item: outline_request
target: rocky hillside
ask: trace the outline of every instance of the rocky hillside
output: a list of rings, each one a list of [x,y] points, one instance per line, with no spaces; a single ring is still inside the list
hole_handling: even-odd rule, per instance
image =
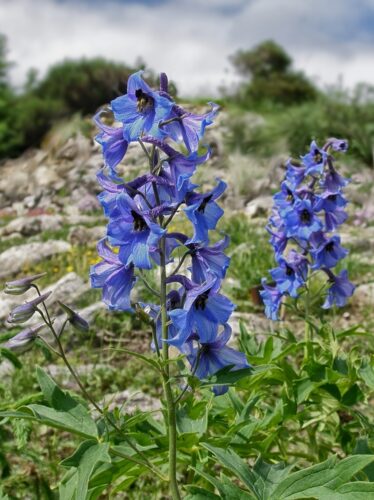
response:
[[[83,310],[83,315],[92,321],[96,313],[103,308],[99,295],[88,286],[88,266],[96,261],[95,244],[105,233],[105,223],[96,196],[100,189],[95,176],[102,165],[101,152],[92,139],[76,132],[64,141],[58,133],[51,134],[42,149],[29,151],[18,159],[5,162],[0,168],[0,282],[27,273],[47,271],[48,275],[42,284],[45,289],[55,289],[54,300],[61,300]],[[272,203],[271,195],[276,190],[283,175],[282,164],[287,157],[286,153],[266,159],[227,150],[225,144],[230,129],[231,116],[222,112],[219,122],[208,131],[206,138],[213,152],[209,167],[199,171],[197,181],[207,188],[217,176],[227,180],[229,187],[223,201],[229,220],[239,221],[245,229],[243,234],[234,236],[230,249],[233,257],[232,270],[228,280],[228,291],[239,304],[239,311],[234,316],[234,330],[238,330],[238,317],[244,317],[253,328],[261,330],[269,326],[260,309],[250,301],[250,289],[259,284],[262,270],[251,269],[254,254],[267,254],[271,260],[271,249],[267,248],[265,226]],[[372,324],[373,318],[370,306],[373,302],[374,286],[373,256],[374,244],[374,179],[372,170],[349,165],[341,167],[354,179],[349,188],[350,208],[350,222],[344,227],[343,241],[351,250],[348,266],[354,280],[359,286],[352,304],[345,312],[346,321],[363,320]],[[138,145],[131,145],[123,172],[130,177],[137,174],[144,165],[143,155]],[[19,302],[19,298],[7,296],[0,292],[0,321],[5,329],[9,327],[5,320],[11,306]],[[247,119],[249,125],[260,118],[248,114]],[[243,275],[253,272],[245,283]],[[230,223],[227,230],[234,231]]]

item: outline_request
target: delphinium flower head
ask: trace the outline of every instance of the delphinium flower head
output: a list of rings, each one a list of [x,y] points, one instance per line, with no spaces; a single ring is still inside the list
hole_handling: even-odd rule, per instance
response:
[[[273,320],[278,319],[280,306],[285,296],[298,297],[305,286],[312,272],[322,271],[326,277],[327,291],[323,308],[329,308],[333,305],[344,306],[354,291],[354,286],[348,279],[347,272],[344,271],[337,275],[332,271],[349,252],[341,244],[340,237],[337,233],[338,228],[348,218],[344,207],[348,204],[343,191],[349,181],[338,173],[335,166],[335,153],[348,151],[348,141],[330,137],[321,149],[314,140],[307,154],[296,160],[291,159],[287,161],[285,179],[281,184],[281,190],[274,195],[274,204],[267,228],[271,236],[270,242],[274,249],[277,266],[269,271],[274,283],[268,284],[264,279],[261,293],[267,317]]]
[[[210,110],[200,115],[187,110],[176,104],[168,92],[168,80],[166,74],[161,73],[159,89],[152,89],[143,79],[142,72],[137,72],[129,78],[126,94],[114,100],[110,105],[116,123],[108,127],[101,122],[99,113],[95,120],[100,132],[96,139],[102,147],[105,166],[97,177],[104,190],[98,197],[108,218],[107,235],[98,245],[98,252],[102,260],[91,268],[92,287],[102,288],[104,301],[110,309],[133,310],[138,306],[146,313],[154,325],[153,349],[162,350],[163,346],[171,345],[179,349],[191,363],[194,355],[202,365],[194,368],[194,374],[202,379],[225,367],[234,370],[248,366],[244,355],[226,346],[231,334],[228,322],[235,305],[221,293],[222,284],[230,259],[223,253],[228,244],[227,236],[215,243],[210,243],[210,234],[224,213],[217,201],[226,189],[226,183],[219,178],[211,191],[205,192],[191,180],[198,166],[209,160],[210,150],[199,143],[205,130],[213,121],[218,109],[217,105],[210,103]],[[119,175],[116,167],[123,158],[130,143],[136,143],[144,153],[149,168],[134,179],[126,183]],[[137,280],[144,285],[155,298],[154,302],[133,303],[131,292]],[[188,234],[172,231],[169,225],[177,214],[191,226]],[[161,288],[157,290],[147,282],[146,271],[161,268]],[[172,265],[178,255],[180,260]],[[219,393],[226,391],[220,387]]]

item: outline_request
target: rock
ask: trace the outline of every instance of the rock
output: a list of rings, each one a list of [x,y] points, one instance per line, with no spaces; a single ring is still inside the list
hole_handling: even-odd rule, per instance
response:
[[[374,282],[370,282],[372,283],[363,284],[358,286],[355,291],[353,296],[353,300],[360,305],[371,305],[371,307],[374,303]]]
[[[80,212],[90,212],[101,209],[100,208],[100,204],[96,197],[97,196],[95,196],[88,193],[84,196],[83,197],[82,196],[77,205]]]
[[[82,214],[73,210],[69,211],[70,212],[65,218],[65,223],[69,225],[93,224],[97,224],[100,222],[104,221],[104,217],[100,217],[92,215]]]
[[[374,248],[374,227],[372,226],[366,227],[361,225],[360,230],[356,229],[352,232],[347,232],[347,227],[343,228],[346,230],[340,233],[343,245],[348,245],[351,250],[360,251],[358,252],[373,250]]]
[[[90,289],[90,285],[74,272],[70,272],[52,285],[45,288],[42,293],[45,293],[49,291],[53,292],[48,301],[49,304],[52,304],[58,301],[64,302],[68,305],[73,305],[74,301]]]
[[[62,227],[62,216],[56,215],[45,215],[31,217],[27,216],[16,218],[4,227],[0,229],[0,236],[7,236],[14,233],[18,233],[24,236],[31,236],[46,231],[56,231]]]
[[[260,196],[251,201],[246,205],[245,210],[246,215],[250,218],[263,217],[267,217],[269,214],[273,205],[273,197],[265,195],[264,196]]]
[[[46,242],[34,242],[10,248],[0,254],[0,279],[10,276],[21,271],[24,266],[37,263],[44,259],[60,253],[64,253],[71,250],[71,245],[65,241],[55,240],[50,240]]]
[[[71,228],[68,235],[68,240],[71,244],[75,245],[76,244],[83,245],[88,243],[97,242],[105,236],[106,230],[106,226],[98,226],[90,228],[83,226],[79,225]]]

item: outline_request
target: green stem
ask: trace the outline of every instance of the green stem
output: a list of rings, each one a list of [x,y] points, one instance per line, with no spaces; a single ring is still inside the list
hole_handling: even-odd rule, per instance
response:
[[[304,339],[305,343],[304,352],[304,363],[307,364],[309,359],[313,359],[312,331],[309,322],[307,321],[309,316],[310,296],[309,284],[307,282],[306,289],[307,291],[305,295],[305,313],[304,324],[305,322],[304,331]]]
[[[166,247],[165,236],[160,240],[161,286],[161,295],[160,299],[161,313],[162,339],[163,339],[162,351],[165,364],[163,372],[163,383],[167,407],[167,423],[169,443],[169,470],[170,490],[173,500],[181,500],[176,476],[177,456],[177,440],[176,417],[176,409],[170,382],[170,369],[168,361],[169,357],[169,346],[166,341],[168,338],[168,322],[166,306],[166,268],[165,255]]]

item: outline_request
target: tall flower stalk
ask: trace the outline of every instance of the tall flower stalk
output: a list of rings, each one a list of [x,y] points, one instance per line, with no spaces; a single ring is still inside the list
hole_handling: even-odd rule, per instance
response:
[[[335,155],[348,151],[348,142],[331,137],[321,149],[313,140],[309,152],[298,160],[291,159],[287,161],[285,178],[281,185],[281,190],[274,195],[274,205],[267,229],[271,235],[270,242],[274,249],[277,266],[269,271],[273,281],[269,286],[266,279],[262,280],[263,287],[262,296],[267,317],[273,320],[278,319],[281,304],[286,296],[297,298],[304,294],[306,315],[308,315],[310,296],[310,282],[312,275],[318,272],[327,278],[323,287],[325,298],[322,308],[328,309],[335,305],[339,307],[344,306],[354,291],[354,285],[348,280],[347,271],[343,270],[338,274],[332,271],[349,252],[343,247],[337,230],[348,217],[344,208],[348,202],[344,195],[344,188],[349,181],[338,173],[335,164]],[[306,320],[305,335],[305,359],[310,356],[310,328]]]
[[[232,332],[227,323],[234,308],[230,300],[219,292],[230,259],[223,253],[228,243],[227,238],[211,246],[208,233],[215,228],[223,213],[216,200],[221,196],[227,185],[218,179],[217,186],[207,193],[201,193],[192,181],[197,166],[209,160],[209,151],[199,154],[200,141],[207,126],[212,123],[218,110],[216,104],[210,103],[211,109],[203,115],[191,113],[175,103],[168,92],[168,81],[165,74],[161,74],[159,90],[151,89],[142,78],[142,72],[137,72],[128,79],[127,94],[112,101],[109,109],[113,114],[117,126],[110,126],[102,122],[102,110],[96,115],[95,121],[100,130],[97,140],[102,147],[105,165],[98,175],[98,179],[104,190],[98,197],[108,218],[107,236],[98,244],[98,252],[102,260],[91,268],[91,286],[103,289],[103,299],[110,309],[126,311],[143,310],[152,324],[153,336],[152,346],[158,357],[166,402],[165,420],[169,444],[169,470],[170,492],[174,499],[180,498],[177,476],[177,434],[176,417],[177,405],[189,387],[172,387],[169,346],[173,344],[184,356],[194,376],[204,379],[224,368],[230,371],[248,367],[245,355],[226,345]],[[137,178],[126,182],[120,177],[117,166],[124,159],[130,143],[137,143],[144,153],[149,169]],[[131,295],[134,285],[139,280],[155,298],[156,303],[134,302]],[[191,236],[170,229],[175,217],[184,215],[191,224]],[[147,278],[146,272],[159,267],[159,287],[155,290]],[[222,385],[212,388],[216,394],[223,394],[228,388]],[[180,261],[172,264],[178,255]]]

